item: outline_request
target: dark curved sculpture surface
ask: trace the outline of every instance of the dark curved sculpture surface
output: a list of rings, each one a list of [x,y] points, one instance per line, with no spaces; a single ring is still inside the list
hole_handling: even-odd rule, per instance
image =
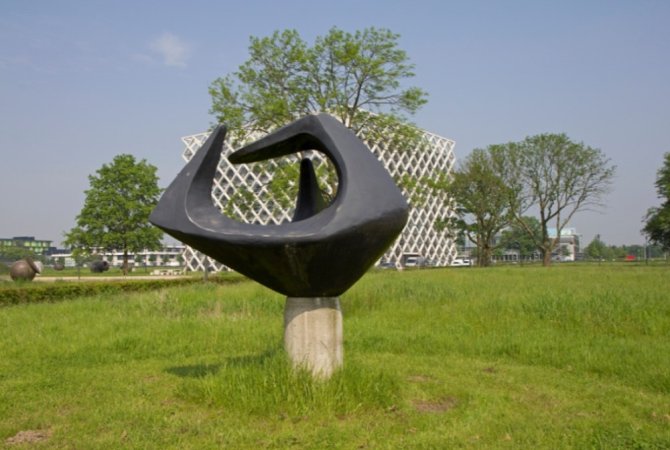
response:
[[[152,223],[174,237],[226,265],[276,291],[291,297],[325,297],[338,296],[352,286],[383,253],[402,230],[407,221],[408,204],[387,172],[368,148],[348,129],[337,120],[325,114],[304,117],[231,154],[228,159],[233,163],[251,163],[309,150],[317,150],[328,156],[334,165],[339,181],[337,194],[328,206],[321,195],[311,161],[302,159],[296,210],[291,222],[278,225],[262,225],[242,223],[222,215],[211,199],[212,182],[216,171],[227,129],[220,125],[166,190],[150,217]]]

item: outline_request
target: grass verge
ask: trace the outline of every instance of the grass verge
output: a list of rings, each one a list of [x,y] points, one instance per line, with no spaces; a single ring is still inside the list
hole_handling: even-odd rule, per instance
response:
[[[139,448],[670,448],[670,308],[668,267],[565,267],[549,269],[512,267],[486,270],[435,270],[369,274],[341,299],[345,318],[345,368],[327,382],[316,382],[303,373],[291,371],[281,349],[283,298],[251,282],[235,285],[200,284],[129,294],[98,295],[57,303],[19,305],[0,309],[0,443],[10,446],[28,444],[40,447]]]

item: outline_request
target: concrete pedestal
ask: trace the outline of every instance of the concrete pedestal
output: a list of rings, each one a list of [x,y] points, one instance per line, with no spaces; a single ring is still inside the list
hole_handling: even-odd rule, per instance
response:
[[[329,378],[333,372],[343,365],[343,320],[338,297],[315,297],[311,298],[295,297],[287,297],[284,315],[284,342],[285,348],[294,366],[302,366],[310,370],[315,377],[324,378]]]

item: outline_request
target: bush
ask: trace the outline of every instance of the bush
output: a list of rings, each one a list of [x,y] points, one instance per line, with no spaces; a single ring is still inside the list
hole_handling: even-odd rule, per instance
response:
[[[177,279],[138,280],[110,281],[100,281],[40,283],[15,283],[0,288],[0,306],[41,302],[51,302],[71,299],[84,296],[108,295],[129,292],[143,292],[171,287],[188,285],[202,282],[201,278],[179,278]],[[224,284],[232,284],[241,282],[246,278],[240,277],[211,277],[209,281]]]

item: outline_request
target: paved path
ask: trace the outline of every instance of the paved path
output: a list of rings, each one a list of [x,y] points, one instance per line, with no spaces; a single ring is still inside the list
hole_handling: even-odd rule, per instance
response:
[[[43,276],[36,276],[33,281],[38,282],[72,281],[121,281],[144,280],[172,279],[185,278],[190,278],[190,275],[139,275],[135,276],[81,276],[83,277],[71,276],[56,277],[50,276],[47,277]]]

